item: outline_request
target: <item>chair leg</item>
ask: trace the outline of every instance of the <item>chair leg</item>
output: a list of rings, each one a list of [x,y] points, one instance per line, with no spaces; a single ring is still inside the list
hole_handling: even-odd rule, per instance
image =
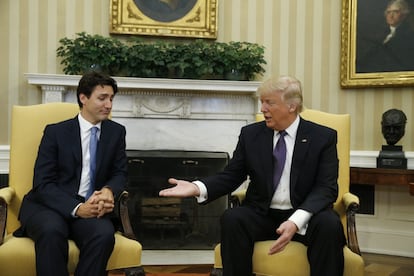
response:
[[[141,267],[133,267],[131,268],[126,268],[125,271],[125,275],[128,276],[145,276],[145,272],[143,268]]]
[[[220,268],[213,268],[211,271],[210,276],[222,276],[223,274],[223,270]]]

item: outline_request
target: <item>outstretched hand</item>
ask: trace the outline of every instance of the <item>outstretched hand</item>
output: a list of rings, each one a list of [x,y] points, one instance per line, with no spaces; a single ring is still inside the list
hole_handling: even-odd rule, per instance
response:
[[[168,181],[170,185],[175,185],[171,188],[164,189],[159,192],[159,195],[163,197],[187,197],[198,196],[200,195],[200,191],[197,185],[194,184],[190,182],[183,180],[178,180],[174,178],[170,178]]]

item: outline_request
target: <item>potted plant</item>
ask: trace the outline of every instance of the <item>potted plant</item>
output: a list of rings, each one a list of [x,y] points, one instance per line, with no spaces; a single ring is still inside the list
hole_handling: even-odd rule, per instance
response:
[[[175,44],[169,44],[169,47],[167,47],[166,63],[170,73],[170,77],[175,78],[187,78],[192,79],[197,78],[196,72],[194,70],[194,64],[199,57],[196,53],[196,49],[192,47],[189,43],[177,43]]]
[[[221,59],[223,50],[224,50],[220,42],[209,42],[205,40],[198,39],[190,43],[180,43],[171,46],[169,53],[170,60],[167,63],[171,71],[176,72],[175,77],[195,79],[223,79],[224,65]]]
[[[224,50],[222,46],[223,43],[217,42],[208,42],[204,40],[198,40],[194,43],[194,47],[198,51],[194,54],[199,57],[193,65],[200,79],[224,79],[224,65],[222,59],[222,57]]]
[[[61,62],[64,66],[63,71],[67,74],[82,74],[90,70],[95,70],[118,76],[166,78],[166,77],[196,79],[219,79],[244,80],[252,80],[258,75],[264,73],[264,47],[256,43],[242,42],[213,42],[199,39],[191,42],[169,42],[165,41],[147,42],[137,39],[126,42],[114,38],[97,35],[90,35],[84,32],[78,33],[75,39],[63,38],[59,40],[61,44],[57,51],[57,56],[61,58]]]
[[[101,71],[111,75],[122,75],[122,66],[127,62],[127,46],[120,41],[114,38],[97,35],[90,35],[84,32],[78,33],[76,39],[63,38],[59,40],[61,45],[57,50],[57,56],[62,58],[61,62],[64,66],[63,73],[70,74],[81,74],[90,70]]]
[[[266,63],[264,56],[264,47],[256,43],[242,42],[236,42],[232,41],[222,45],[224,49],[222,54],[222,58],[224,65],[224,73],[226,79],[235,80],[250,80],[254,79],[256,75],[262,75],[265,71],[263,67]]]
[[[168,55],[168,44],[160,42],[152,43],[147,43],[140,41],[134,41],[128,46],[127,62],[126,66],[127,76],[132,77],[152,77],[154,78],[159,77],[163,78],[168,76],[168,69],[167,65]]]

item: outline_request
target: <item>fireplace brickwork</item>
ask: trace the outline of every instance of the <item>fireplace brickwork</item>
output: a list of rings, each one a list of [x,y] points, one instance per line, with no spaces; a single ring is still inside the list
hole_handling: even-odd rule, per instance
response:
[[[225,196],[206,205],[199,205],[194,198],[158,198],[158,192],[162,189],[169,186],[167,182],[169,177],[192,181],[219,172],[227,165],[229,156],[224,152],[190,151],[160,150],[149,150],[145,151],[135,150],[128,150],[128,190],[130,194],[129,209],[131,221],[134,231],[144,248],[149,249],[212,249],[219,241],[220,236],[219,217],[228,206],[228,198]]]

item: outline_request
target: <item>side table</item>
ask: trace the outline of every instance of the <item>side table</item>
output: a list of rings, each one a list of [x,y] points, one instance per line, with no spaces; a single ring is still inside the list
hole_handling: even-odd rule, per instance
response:
[[[414,196],[414,170],[396,169],[374,168],[368,168],[350,167],[350,183],[355,184],[383,185],[401,185],[408,186],[409,191],[410,195]]]

